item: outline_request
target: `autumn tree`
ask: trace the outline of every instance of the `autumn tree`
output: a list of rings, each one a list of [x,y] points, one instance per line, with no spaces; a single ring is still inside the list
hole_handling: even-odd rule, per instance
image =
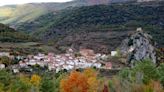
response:
[[[108,89],[107,85],[104,85],[104,87],[103,92],[109,92]]]
[[[98,88],[99,81],[97,79],[97,74],[95,70],[88,68],[89,69],[85,69],[83,73],[85,73],[83,74],[87,77],[88,91],[89,92],[97,92]]]
[[[74,72],[71,72],[70,76],[69,76],[66,78],[61,80],[60,87],[60,91],[63,92],[87,92],[88,88],[87,79],[86,75],[85,77],[84,74],[76,71],[72,71]]]
[[[33,74],[30,80],[30,81],[32,85],[32,92],[39,92],[40,87],[39,89],[39,87],[41,83],[41,77],[38,75],[34,74],[34,76]]]
[[[70,73],[70,75],[65,78],[61,80],[60,85],[60,91],[63,92],[97,92],[98,90],[98,83],[99,83],[97,79],[97,75],[95,71],[91,69],[88,69],[84,70],[84,72],[80,72],[74,71]]]
[[[41,81],[41,77],[39,75],[33,74],[35,75],[32,75],[30,82],[35,86],[39,86]]]
[[[85,69],[83,73],[84,73],[84,75],[88,78],[93,77],[97,77],[97,75],[96,71],[90,68],[86,68],[88,69]]]

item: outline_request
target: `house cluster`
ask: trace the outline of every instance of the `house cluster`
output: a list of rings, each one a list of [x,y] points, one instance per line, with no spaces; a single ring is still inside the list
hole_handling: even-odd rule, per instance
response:
[[[76,56],[72,49],[70,49],[64,54],[60,54],[56,55],[53,53],[48,53],[47,55],[39,53],[38,55],[29,55],[25,58],[21,60],[20,59],[19,66],[23,68],[24,67],[26,67],[30,65],[32,66],[37,64],[38,65],[42,67],[47,66],[48,68],[48,70],[52,71],[52,70],[57,72],[61,70],[65,70],[63,69],[69,70],[81,68],[85,68],[92,67],[101,68],[102,66],[101,60],[105,59],[106,57],[107,59],[107,55],[103,54],[95,54],[93,50],[88,49],[84,49],[80,50],[79,54],[81,55],[77,56]]]
[[[68,51],[66,53],[62,54],[57,54],[51,53],[45,54],[39,53],[36,55],[18,56],[14,57],[20,62],[18,64],[13,66],[14,68],[12,69],[16,72],[19,72],[19,69],[17,69],[18,67],[21,68],[28,68],[28,66],[32,66],[39,65],[41,67],[47,67],[49,71],[54,71],[59,72],[61,70],[65,70],[63,69],[69,70],[83,68],[87,68],[92,67],[101,68],[103,67],[104,69],[104,64],[103,60],[107,59],[109,57],[105,54],[101,54],[99,53],[95,54],[93,50],[87,49],[81,49],[77,54],[77,52],[75,53],[72,49],[68,49]],[[0,57],[2,56],[6,56],[10,57],[10,54],[8,53],[3,52],[1,53],[0,51]],[[112,65],[109,61],[108,63],[105,64],[105,65],[107,69],[111,69]],[[113,55],[118,54],[114,51],[112,51],[112,56],[115,56]],[[2,64],[0,64],[0,68],[4,68],[5,66]]]

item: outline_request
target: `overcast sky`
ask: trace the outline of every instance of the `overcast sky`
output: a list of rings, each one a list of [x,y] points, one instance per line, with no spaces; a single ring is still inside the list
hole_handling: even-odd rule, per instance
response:
[[[45,2],[62,2],[73,1],[71,0],[0,0],[0,6],[7,5],[15,4],[19,4],[32,3]]]

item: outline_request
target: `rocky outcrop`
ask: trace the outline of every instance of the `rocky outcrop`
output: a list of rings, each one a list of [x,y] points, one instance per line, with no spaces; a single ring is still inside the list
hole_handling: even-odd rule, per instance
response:
[[[120,47],[120,51],[123,55],[127,55],[128,59],[127,57],[127,62],[132,68],[133,66],[135,63],[135,62],[144,60],[145,59],[151,59],[153,63],[156,63],[156,59],[155,46],[154,48],[155,44],[155,43],[150,35],[146,33],[145,34],[141,28],[138,28],[137,31],[128,38],[123,41]]]

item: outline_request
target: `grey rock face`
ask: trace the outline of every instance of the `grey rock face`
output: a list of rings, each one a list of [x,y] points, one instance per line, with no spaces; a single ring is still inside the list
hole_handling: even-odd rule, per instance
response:
[[[120,51],[123,55],[127,55],[128,57],[127,61],[130,66],[133,67],[134,63],[137,61],[141,61],[145,59],[151,59],[153,63],[156,63],[156,59],[155,46],[154,48],[155,44],[154,41],[153,41],[151,36],[143,32],[141,28],[138,28],[136,32],[128,38],[123,41],[120,47]]]

